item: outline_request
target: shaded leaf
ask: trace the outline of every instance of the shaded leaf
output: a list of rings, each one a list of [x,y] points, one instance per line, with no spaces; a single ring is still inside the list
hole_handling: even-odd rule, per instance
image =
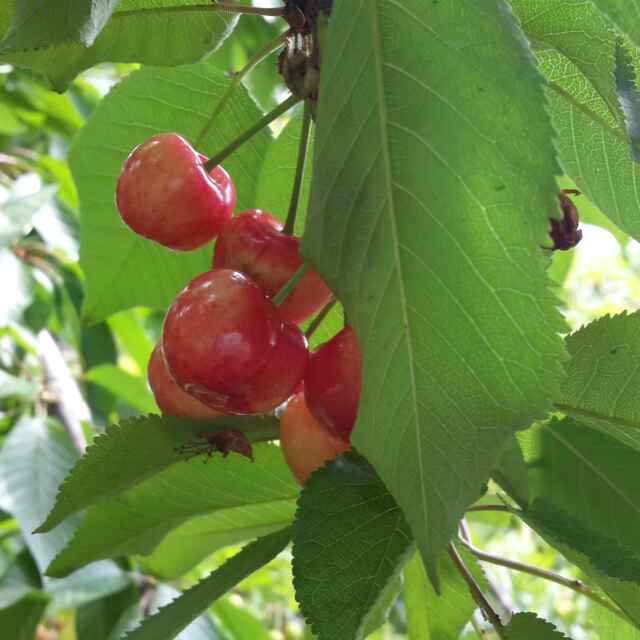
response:
[[[297,598],[304,616],[320,639],[347,640],[362,638],[370,616],[387,587],[399,574],[413,548],[411,534],[401,511],[371,466],[362,457],[347,453],[313,474],[305,484],[300,498],[294,526],[293,549],[293,572]]]
[[[290,529],[286,528],[257,540],[243,548],[240,552],[200,582],[171,603],[162,608],[158,613],[142,622],[138,628],[126,635],[125,640],[170,640],[178,636],[179,632],[203,612],[217,599],[253,572],[273,559],[286,547],[292,537]]]
[[[33,592],[8,608],[0,611],[0,628],[5,637],[15,640],[34,640],[36,629],[42,617],[49,602],[49,598],[45,592]]]
[[[343,302],[363,348],[364,379],[358,420],[352,442],[369,459],[406,514],[431,575],[465,508],[475,499],[497,463],[510,434],[546,413],[562,376],[563,349],[557,334],[563,327],[553,296],[547,291],[546,263],[539,246],[548,242],[548,216],[557,210],[555,176],[558,172],[541,82],[514,18],[499,1],[418,3],[344,1],[335,3],[323,60],[311,206],[302,250]],[[420,47],[398,47],[397,42],[420,42]]]
[[[15,396],[19,396],[32,397],[36,390],[35,384],[28,380],[21,378],[17,378],[0,369],[0,398],[5,398]]]
[[[529,485],[528,472],[521,448],[517,438],[513,436],[504,452],[496,469],[493,474],[494,479],[508,492],[510,496],[522,506],[526,505],[529,501]]]
[[[143,413],[158,413],[159,411],[145,378],[134,376],[116,365],[104,364],[93,368],[86,372],[85,379],[98,385],[109,391],[120,400]]]
[[[602,12],[610,17],[622,31],[626,32],[635,42],[636,46],[640,47],[640,8],[635,1],[631,2],[627,0],[593,0],[593,2]]]
[[[637,76],[631,57],[622,42],[618,42],[616,50],[616,64],[615,77],[619,100],[624,113],[626,130],[630,143],[631,151],[636,162],[640,162],[640,88],[638,87]]]

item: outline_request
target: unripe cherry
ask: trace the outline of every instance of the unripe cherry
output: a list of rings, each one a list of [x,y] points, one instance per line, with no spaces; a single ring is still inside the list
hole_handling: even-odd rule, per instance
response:
[[[179,418],[197,421],[210,421],[224,414],[207,406],[181,389],[169,374],[160,344],[157,344],[153,351],[148,364],[148,381],[158,406],[163,414]]]
[[[350,444],[339,438],[332,436],[313,416],[307,407],[305,402],[304,393],[299,393],[290,401],[281,417],[280,424],[280,444],[286,461],[295,478],[302,485],[314,471],[339,454],[350,450]]]

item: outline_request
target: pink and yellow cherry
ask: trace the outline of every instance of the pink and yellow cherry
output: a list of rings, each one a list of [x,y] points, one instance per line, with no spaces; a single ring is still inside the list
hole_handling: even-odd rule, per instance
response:
[[[195,278],[179,294],[168,311],[163,328],[162,345],[169,372],[178,385],[186,392],[202,400],[202,394],[212,393],[229,395],[241,384],[245,383],[258,373],[271,358],[282,329],[282,323],[276,308],[259,287],[244,274],[226,269],[214,269]]]
[[[280,424],[280,444],[286,461],[296,480],[302,485],[314,471],[339,454],[350,450],[349,443],[330,434],[313,416],[307,407],[303,393],[298,393],[289,403],[281,417]]]
[[[124,222],[137,233],[173,250],[190,250],[195,249],[211,241],[231,218],[236,201],[236,192],[230,177],[220,165],[207,174],[204,157],[195,151],[185,139],[174,133],[162,133],[152,137],[134,149],[126,161],[119,178],[116,193],[117,207]]]
[[[356,422],[362,381],[361,362],[361,354],[356,335],[351,326],[347,326],[330,340],[322,345],[311,355],[305,378],[305,399],[310,411],[317,420],[333,435],[347,441]]]
[[[302,264],[299,254],[299,238],[282,233],[282,225],[277,219],[265,212],[253,209],[240,213],[222,230],[216,243],[214,266],[235,269],[246,273],[266,292],[269,297],[273,297],[292,277]],[[306,320],[332,299],[332,293],[316,271],[311,269],[304,276],[287,298],[278,308],[282,319],[298,324]]]
[[[210,421],[224,414],[209,407],[185,392],[178,386],[169,373],[162,351],[161,345],[159,343],[153,351],[148,364],[148,381],[158,406],[164,415],[196,421]]]

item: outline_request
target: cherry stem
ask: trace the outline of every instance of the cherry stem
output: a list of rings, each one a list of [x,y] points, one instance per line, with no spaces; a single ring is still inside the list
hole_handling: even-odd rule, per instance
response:
[[[195,143],[196,147],[200,145],[210,130],[216,119],[230,100],[237,88],[241,85],[242,81],[247,75],[251,71],[277,49],[290,36],[290,31],[285,31],[276,38],[272,40],[255,54],[240,71],[233,73],[233,80],[211,115],[208,122],[202,130]]]
[[[301,131],[296,170],[289,210],[283,232],[285,235],[293,235],[297,215],[304,178],[308,150],[310,137],[311,121],[311,109],[308,101],[305,101],[304,106],[303,118]]]
[[[249,129],[239,136],[221,151],[206,162],[204,166],[207,172],[211,171],[220,164],[244,143],[285,113],[302,99],[293,95],[286,100],[262,118]]]
[[[609,600],[596,593],[581,581],[576,579],[567,578],[559,574],[530,565],[516,561],[511,560],[490,554],[475,547],[469,541],[460,541],[478,560],[524,573],[550,581],[570,589],[588,598],[611,611],[619,617],[629,623],[629,620],[622,610]]]
[[[337,301],[335,298],[328,303],[327,303],[310,324],[305,333],[305,336],[309,341],[313,335],[318,328],[320,326],[327,316],[337,303]]]
[[[280,306],[287,298],[292,291],[297,285],[309,269],[310,265],[307,263],[303,263],[300,267],[289,280],[278,292],[272,299],[273,303],[277,306]]]
[[[461,575],[465,581],[474,600],[478,605],[494,628],[500,638],[504,638],[503,629],[503,625],[498,615],[481,590],[474,577],[469,571],[454,545],[450,543],[448,548],[449,554]]]

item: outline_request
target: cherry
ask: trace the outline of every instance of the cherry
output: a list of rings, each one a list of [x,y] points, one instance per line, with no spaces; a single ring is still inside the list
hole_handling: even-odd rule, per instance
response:
[[[247,274],[266,292],[269,297],[273,297],[292,277],[302,264],[299,254],[299,238],[282,233],[282,225],[276,218],[260,210],[254,209],[240,213],[222,230],[216,243],[214,266],[234,269]],[[283,319],[297,324],[303,322],[331,300],[332,293],[316,271],[311,269],[303,277],[299,283],[278,309]]]
[[[362,378],[361,367],[361,355],[356,335],[351,326],[347,326],[330,340],[322,345],[311,355],[305,379],[305,398],[312,415],[333,435],[348,441],[357,417]]]
[[[185,392],[178,386],[169,373],[160,344],[158,344],[153,351],[148,364],[148,380],[157,404],[163,414],[180,418],[198,421],[210,421],[223,414],[209,407]]]
[[[287,400],[301,383],[305,374],[308,362],[307,340],[297,326],[291,323],[285,323],[277,344],[269,361],[253,378],[244,384],[237,387],[224,409],[230,413],[251,414],[265,413],[273,410]]]
[[[135,148],[125,162],[117,184],[116,198],[118,209],[124,222],[137,233],[171,249],[180,250],[193,250],[212,240],[230,219],[236,203],[236,192],[230,177],[221,166],[215,167],[208,175],[204,166],[207,159],[195,151],[185,139],[174,133],[162,133],[154,136]]]
[[[287,463],[297,481],[302,485],[312,473],[327,461],[350,449],[349,443],[339,438],[332,436],[313,416],[306,405],[304,393],[298,393],[289,403],[281,417],[280,426],[280,444]]]
[[[257,285],[242,273],[225,269],[214,269],[195,278],[180,293],[170,307],[164,322],[162,344],[169,371],[176,382],[186,392],[199,398],[210,393],[229,394],[239,385],[252,378],[269,361],[281,331],[282,324],[276,308]]]

